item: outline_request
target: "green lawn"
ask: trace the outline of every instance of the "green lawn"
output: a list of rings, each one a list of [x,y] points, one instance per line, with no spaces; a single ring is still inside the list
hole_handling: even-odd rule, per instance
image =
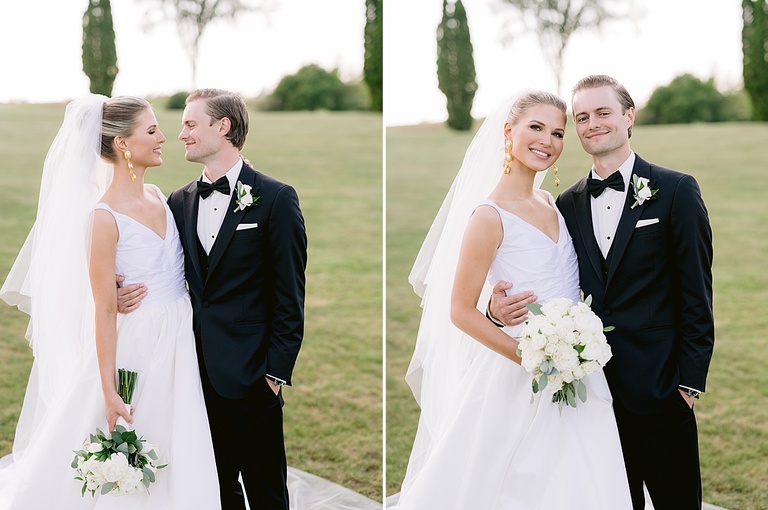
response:
[[[631,146],[647,160],[695,175],[703,191],[714,233],[714,281],[716,328],[716,346],[706,393],[696,405],[700,437],[704,500],[734,510],[768,510],[768,405],[768,343],[765,339],[768,322],[765,305],[768,300],[768,274],[764,271],[768,242],[768,210],[764,194],[766,161],[763,150],[768,137],[768,125],[747,123],[667,126],[636,126]],[[420,315],[419,301],[406,279],[422,241],[458,169],[472,134],[451,132],[439,125],[387,128],[386,307],[387,311],[386,424],[386,494],[399,491],[418,419],[418,409],[403,379],[413,348]],[[558,163],[562,190],[589,171],[590,158],[582,151],[571,124],[566,137],[566,150]],[[544,186],[557,196],[550,174]]]
[[[299,194],[309,237],[305,341],[294,373],[293,386],[285,391],[285,433],[289,464],[342,484],[378,501],[382,500],[382,138],[381,115],[366,113],[275,113],[251,112],[251,132],[243,152],[258,169],[294,186]],[[45,154],[63,118],[64,105],[0,105],[0,272],[0,282],[4,281],[34,219],[41,172]],[[0,307],[0,456],[9,453],[31,363],[31,353],[24,338],[27,316],[3,303]],[[164,149],[164,166],[150,170],[146,181],[159,185],[166,194],[199,175],[203,167],[184,161],[182,144],[176,138],[180,129],[181,112],[157,108],[157,117],[167,140]]]

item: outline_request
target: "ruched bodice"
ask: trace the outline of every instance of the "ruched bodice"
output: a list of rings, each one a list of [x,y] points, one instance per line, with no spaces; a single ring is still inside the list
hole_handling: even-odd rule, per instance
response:
[[[145,283],[148,293],[141,306],[145,308],[169,303],[181,297],[186,291],[184,273],[184,263],[183,252],[178,233],[173,217],[159,189],[153,186],[164,204],[166,216],[166,230],[163,238],[146,226],[131,217],[115,211],[105,203],[96,204],[95,208],[109,211],[115,219],[119,233],[115,266],[116,273],[125,276],[124,284]]]

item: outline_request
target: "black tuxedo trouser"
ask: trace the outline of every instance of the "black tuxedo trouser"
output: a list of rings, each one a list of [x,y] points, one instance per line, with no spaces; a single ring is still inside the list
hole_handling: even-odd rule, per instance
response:
[[[643,510],[645,506],[643,488],[645,482],[655,510],[700,510],[702,505],[702,492],[699,460],[697,427],[694,413],[678,390],[674,392],[663,411],[650,415],[639,415],[631,413],[617,401],[613,402],[627,472],[634,510]]]
[[[265,378],[249,397],[241,399],[227,399],[218,395],[211,385],[206,374],[201,370],[201,377],[211,431],[220,488],[222,510],[245,510],[243,490],[238,478],[241,474],[250,510],[289,510],[287,486],[287,465],[283,433],[282,395],[275,395]]]

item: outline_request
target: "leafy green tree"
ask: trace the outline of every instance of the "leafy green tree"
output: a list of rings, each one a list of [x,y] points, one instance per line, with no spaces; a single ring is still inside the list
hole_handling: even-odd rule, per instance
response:
[[[448,127],[457,130],[470,130],[472,123],[471,110],[475,93],[477,89],[476,76],[473,55],[473,48],[470,38],[470,33],[465,10],[461,0],[457,0],[453,3],[443,0],[443,16],[437,30],[437,72],[439,88],[446,97],[448,114]]]
[[[109,0],[90,0],[83,16],[83,35],[82,52],[83,70],[90,81],[90,92],[111,97],[113,85],[118,73],[115,37]]]
[[[303,67],[294,74],[283,77],[271,95],[270,109],[295,111],[300,110],[343,110],[345,105],[346,86],[339,77],[337,71],[327,71],[314,63]]]
[[[512,32],[531,31],[537,35],[543,54],[556,78],[557,93],[562,93],[562,73],[564,53],[572,34],[583,29],[596,29],[602,26],[604,22],[615,19],[621,19],[627,16],[612,4],[621,4],[624,0],[501,0],[521,13],[516,28],[511,28]]]
[[[742,0],[743,14],[742,44],[743,50],[743,72],[744,86],[751,99],[753,114],[753,119],[761,121],[768,121],[768,3],[764,0]]]
[[[718,91],[713,78],[703,81],[690,74],[684,74],[674,78],[668,85],[657,88],[652,94],[646,106],[640,110],[638,120],[643,123],[652,124],[663,124],[705,122],[714,122],[744,120],[746,112],[743,99],[738,93],[725,95]]]
[[[655,89],[643,110],[649,123],[658,124],[665,124],[720,121],[720,109],[723,104],[723,95],[716,89],[713,78],[705,82],[690,74],[684,74],[674,78],[668,85]]]
[[[364,80],[368,87],[370,92],[370,102],[371,110],[382,112],[383,104],[382,90],[383,76],[382,43],[382,0],[366,0],[366,20],[364,42],[365,55],[364,68]]]

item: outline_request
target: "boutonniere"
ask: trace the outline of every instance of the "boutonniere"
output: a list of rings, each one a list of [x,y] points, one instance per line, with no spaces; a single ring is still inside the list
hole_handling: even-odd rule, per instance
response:
[[[252,205],[258,205],[259,196],[254,197],[251,193],[251,185],[244,185],[241,181],[237,181],[235,192],[236,194],[236,200],[237,208],[233,212],[238,212]]]
[[[633,174],[632,179],[634,190],[634,195],[635,201],[631,208],[633,210],[636,206],[641,205],[647,200],[651,200],[657,198],[658,189],[651,189],[649,186],[649,179]]]

